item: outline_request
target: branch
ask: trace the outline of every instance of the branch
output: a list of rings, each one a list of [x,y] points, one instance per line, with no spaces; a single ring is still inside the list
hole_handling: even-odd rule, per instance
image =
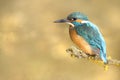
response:
[[[70,54],[72,56],[79,58],[83,58],[94,61],[95,62],[104,64],[102,60],[100,59],[99,55],[93,56],[87,55],[86,53],[82,52],[83,51],[73,46],[72,47],[67,49],[66,52]],[[113,59],[109,57],[106,59],[108,60],[108,64],[106,65],[113,65],[120,66],[120,60]]]

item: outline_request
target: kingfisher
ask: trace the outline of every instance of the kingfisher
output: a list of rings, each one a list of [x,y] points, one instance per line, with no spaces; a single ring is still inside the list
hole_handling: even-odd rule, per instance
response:
[[[79,48],[80,49],[88,55],[95,56],[95,55],[99,55],[101,60],[105,63],[103,64],[107,64],[108,60],[107,62],[106,51],[106,44],[104,39],[100,31],[97,26],[90,21],[89,21],[88,17],[84,14],[80,12],[73,12],[67,16],[68,17],[64,19],[60,19],[53,22],[58,23],[65,23],[69,24],[69,34],[71,39]]]

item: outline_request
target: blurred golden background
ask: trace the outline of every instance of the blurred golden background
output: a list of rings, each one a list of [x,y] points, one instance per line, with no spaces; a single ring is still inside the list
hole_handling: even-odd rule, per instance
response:
[[[110,66],[110,67],[108,71],[104,71],[102,66],[89,62],[90,61],[80,59],[72,58],[65,51],[66,49],[73,45],[74,45],[70,39],[68,33],[68,25],[64,24],[54,24],[53,21],[59,19],[64,18],[70,13],[75,11],[79,11],[85,13],[93,23],[97,24],[102,32],[105,38],[107,45],[107,52],[108,56],[112,56],[112,58],[120,59],[120,51],[119,47],[120,41],[120,6],[120,0],[1,0],[0,3],[0,40],[1,38],[0,45],[0,80],[119,80],[120,71],[120,67]]]

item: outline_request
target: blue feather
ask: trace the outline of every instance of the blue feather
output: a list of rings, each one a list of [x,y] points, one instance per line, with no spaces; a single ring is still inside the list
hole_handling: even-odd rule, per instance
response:
[[[84,14],[80,12],[74,12],[70,14],[69,14],[67,18],[68,20],[73,18],[77,18],[78,20],[78,18],[84,20],[88,20],[88,17]]]

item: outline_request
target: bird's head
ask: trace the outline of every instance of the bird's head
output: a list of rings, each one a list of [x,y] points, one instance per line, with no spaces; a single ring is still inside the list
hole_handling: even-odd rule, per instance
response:
[[[82,25],[82,24],[87,22],[88,20],[87,16],[82,13],[78,12],[74,12],[70,14],[69,14],[66,19],[62,19],[54,21],[56,23],[66,23],[72,26],[73,27],[78,25]]]

